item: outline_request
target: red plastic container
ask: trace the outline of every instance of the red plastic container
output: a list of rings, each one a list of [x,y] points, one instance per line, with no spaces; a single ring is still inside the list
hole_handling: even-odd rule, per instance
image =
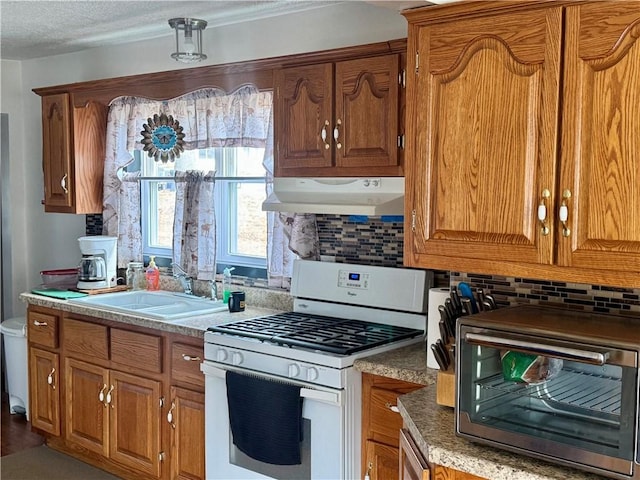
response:
[[[65,269],[45,270],[40,272],[42,281],[42,286],[46,288],[60,289],[62,290],[70,288],[74,288],[77,286],[78,278],[78,268],[69,268]]]

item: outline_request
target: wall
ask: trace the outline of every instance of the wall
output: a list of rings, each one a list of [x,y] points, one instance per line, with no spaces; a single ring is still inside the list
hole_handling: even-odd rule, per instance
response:
[[[166,37],[142,42],[20,62],[14,67],[21,72],[12,76],[6,86],[3,77],[1,97],[15,100],[16,115],[11,115],[10,121],[20,133],[11,139],[12,183],[14,190],[12,212],[16,212],[19,218],[12,234],[15,252],[14,281],[15,309],[24,311],[24,307],[17,299],[17,294],[37,286],[40,281],[39,272],[44,269],[74,267],[79,261],[77,238],[85,233],[85,216],[44,213],[41,203],[43,195],[40,98],[32,92],[32,88],[145,73],[189,68],[172,60],[169,55],[174,45],[174,36],[169,30]],[[204,36],[204,49],[209,58],[200,66],[263,58],[349,46],[406,37],[406,20],[395,11],[379,7],[363,2],[346,2],[300,13],[208,29]]]

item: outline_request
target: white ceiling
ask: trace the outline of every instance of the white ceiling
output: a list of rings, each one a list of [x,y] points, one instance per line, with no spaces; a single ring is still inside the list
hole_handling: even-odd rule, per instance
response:
[[[372,8],[381,7],[400,11],[406,8],[443,2],[447,0],[391,0],[387,1],[369,0],[266,0],[255,1],[235,0],[228,1],[218,0],[199,1],[179,0],[135,1],[119,0],[102,1],[96,0],[74,0],[52,1],[24,0],[0,0],[0,58],[10,60],[25,60],[79,51],[92,48],[155,38],[172,34],[167,20],[176,17],[187,17],[203,19],[208,22],[207,28],[324,7],[344,1],[360,1],[371,4]]]

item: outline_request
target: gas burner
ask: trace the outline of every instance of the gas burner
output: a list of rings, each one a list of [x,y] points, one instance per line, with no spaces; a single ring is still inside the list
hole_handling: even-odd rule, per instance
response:
[[[293,312],[237,321],[212,327],[207,330],[224,335],[253,338],[285,346],[307,348],[319,351],[343,355],[349,355],[367,349],[393,342],[422,335],[424,331],[416,329],[357,320],[336,318],[327,316],[304,314]]]

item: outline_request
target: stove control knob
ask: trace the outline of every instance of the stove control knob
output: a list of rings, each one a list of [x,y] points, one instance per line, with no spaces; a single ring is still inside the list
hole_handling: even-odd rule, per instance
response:
[[[309,367],[307,370],[307,380],[310,381],[314,381],[318,378],[319,374],[318,370],[314,367]]]
[[[222,362],[226,361],[228,357],[228,353],[227,350],[223,349],[218,349],[218,350],[216,354],[216,359],[218,362]]]
[[[300,374],[300,369],[299,365],[298,365],[294,363],[288,365],[288,377],[290,378],[294,378],[299,376]]]
[[[233,352],[232,355],[231,360],[232,364],[237,366],[241,364],[244,360],[242,353],[238,352]]]

